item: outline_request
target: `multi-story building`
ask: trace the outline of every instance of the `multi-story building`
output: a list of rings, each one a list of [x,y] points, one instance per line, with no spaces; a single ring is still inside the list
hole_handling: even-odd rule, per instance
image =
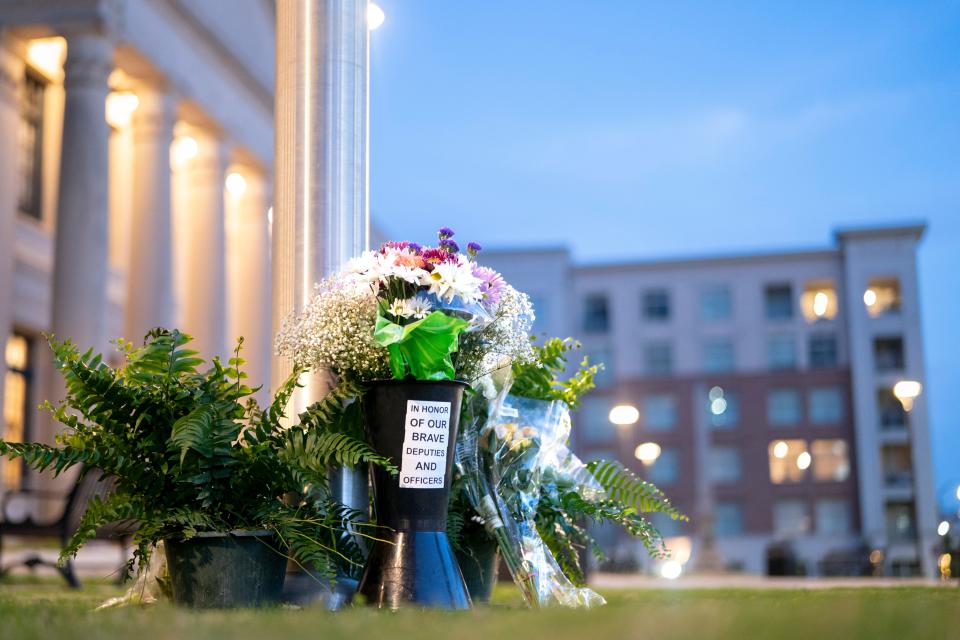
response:
[[[207,354],[224,354],[237,336],[245,335],[249,374],[255,385],[267,381],[271,352],[269,214],[273,159],[274,5],[264,0],[0,0],[0,345],[7,345],[0,366],[0,435],[9,440],[49,440],[57,426],[35,409],[42,399],[58,397],[60,387],[41,334],[47,331],[99,350],[109,350],[108,338],[140,339],[153,326],[178,326],[195,336],[197,347]],[[25,481],[21,464],[0,463],[0,491],[17,487]]]
[[[925,380],[915,253],[924,226],[839,231],[832,246],[823,250],[593,265],[574,264],[564,249],[485,252],[484,259],[532,297],[538,312],[537,330],[548,335],[578,337],[592,360],[605,365],[598,390],[587,399],[575,422],[574,444],[584,459],[615,458],[660,486],[690,518],[689,524],[656,518],[664,534],[692,551],[692,566],[733,568],[761,574],[788,552],[808,574],[858,571],[871,563],[888,575],[933,574],[936,519],[926,404],[915,383]]]

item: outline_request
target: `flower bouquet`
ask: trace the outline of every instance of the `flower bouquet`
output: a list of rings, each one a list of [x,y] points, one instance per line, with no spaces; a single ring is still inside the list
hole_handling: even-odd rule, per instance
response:
[[[371,604],[397,609],[405,603],[446,608],[467,608],[470,601],[447,537],[447,506],[452,477],[452,462],[465,390],[495,370],[534,359],[528,337],[534,313],[527,297],[509,286],[498,273],[477,263],[480,246],[471,242],[462,253],[451,229],[443,228],[437,246],[425,247],[409,242],[389,242],[350,261],[344,270],[318,284],[315,294],[302,313],[287,320],[278,337],[278,351],[301,365],[327,370],[335,380],[331,393],[312,410],[334,431],[362,427],[372,448],[399,467],[396,474],[382,467],[373,469],[374,501],[377,523],[395,532],[371,548],[359,589]]]

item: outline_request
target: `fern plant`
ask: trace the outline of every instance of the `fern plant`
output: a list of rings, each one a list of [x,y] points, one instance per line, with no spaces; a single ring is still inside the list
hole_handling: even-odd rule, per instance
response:
[[[189,538],[202,531],[268,530],[273,532],[296,561],[323,575],[356,574],[364,559],[353,535],[373,535],[361,515],[331,500],[327,491],[326,465],[372,463],[394,469],[390,463],[374,453],[354,431],[333,428],[351,408],[344,393],[332,394],[303,413],[294,426],[284,426],[285,409],[303,370],[297,369],[281,384],[269,406],[262,409],[252,397],[255,390],[245,385],[241,339],[226,364],[214,357],[208,366],[190,346],[189,335],[159,328],[148,334],[142,347],[118,340],[122,365],[114,369],[91,351],[81,353],[71,341],[49,340],[56,365],[64,380],[67,394],[61,403],[43,405],[65,428],[53,444],[0,442],[0,454],[21,459],[38,471],[50,470],[57,474],[78,465],[82,474],[97,473],[112,479],[110,494],[91,500],[77,530],[63,550],[61,559],[71,556],[103,526],[121,521],[135,524],[133,564],[146,565],[155,543],[168,538]]]

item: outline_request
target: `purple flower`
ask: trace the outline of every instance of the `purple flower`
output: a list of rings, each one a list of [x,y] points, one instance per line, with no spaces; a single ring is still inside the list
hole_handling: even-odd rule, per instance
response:
[[[470,242],[467,246],[467,252],[471,257],[475,257],[482,249],[481,245],[475,242]]]
[[[439,246],[443,249],[453,254],[458,253],[460,249],[458,244],[454,241],[450,239],[444,239],[440,241]]]
[[[493,269],[473,263],[472,272],[474,276],[481,280],[480,290],[483,296],[482,300],[484,304],[491,307],[497,305],[501,298],[505,286],[505,282],[500,274]]]
[[[408,249],[418,254],[422,252],[422,246],[418,243],[414,242],[410,242],[406,245]]]
[[[448,227],[441,227],[438,232],[439,239],[442,241],[451,238],[455,235],[454,231]]]

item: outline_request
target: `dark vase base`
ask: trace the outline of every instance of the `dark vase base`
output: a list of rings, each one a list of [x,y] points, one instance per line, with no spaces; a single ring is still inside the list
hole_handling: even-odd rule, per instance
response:
[[[398,609],[405,605],[413,604],[425,607],[447,609],[470,609],[471,601],[446,533],[434,531],[399,531],[382,537],[386,540],[376,543],[371,551],[366,570],[360,582],[359,591],[366,599],[369,604],[381,608]]]
[[[499,565],[499,556],[497,542],[490,540],[483,540],[479,541],[467,541],[467,546],[462,550],[456,550],[455,555],[464,578],[471,599],[474,604],[488,604],[491,600],[494,588],[497,582],[497,573]]]

